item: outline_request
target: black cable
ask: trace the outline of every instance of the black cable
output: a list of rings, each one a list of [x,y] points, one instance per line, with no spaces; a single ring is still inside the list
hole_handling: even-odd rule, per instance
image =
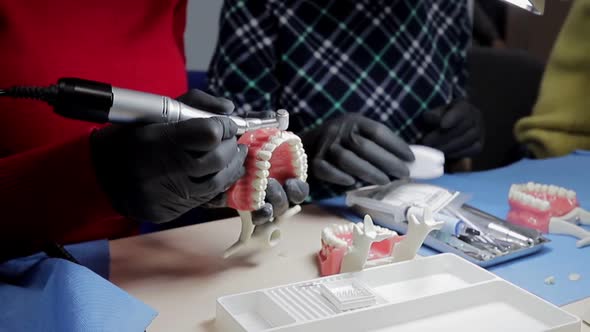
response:
[[[59,91],[57,85],[51,85],[46,87],[34,86],[16,86],[5,89],[0,89],[0,96],[6,96],[15,98],[28,99],[39,100],[47,102],[51,104],[56,100]]]
[[[67,260],[76,264],[80,264],[71,253],[70,253],[61,245],[57,243],[50,243],[45,247],[43,251],[47,254],[48,257],[57,258],[61,258]]]

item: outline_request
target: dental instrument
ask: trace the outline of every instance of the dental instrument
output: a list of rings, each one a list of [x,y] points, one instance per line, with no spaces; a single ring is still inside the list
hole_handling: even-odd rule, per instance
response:
[[[32,99],[44,101],[53,106],[55,113],[68,118],[101,123],[109,122],[114,123],[172,123],[194,118],[205,118],[225,116],[231,119],[238,127],[238,136],[248,131],[264,128],[277,128],[281,130],[287,130],[289,123],[289,113],[285,110],[277,110],[275,118],[268,119],[250,118],[244,118],[237,116],[216,114],[186,105],[169,97],[111,86],[110,84],[75,78],[60,78],[57,84],[45,87],[18,86],[7,89],[0,90],[0,96]]]

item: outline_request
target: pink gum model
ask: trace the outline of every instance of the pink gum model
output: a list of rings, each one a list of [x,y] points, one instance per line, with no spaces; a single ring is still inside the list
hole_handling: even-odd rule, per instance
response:
[[[580,208],[578,200],[575,192],[564,188],[552,185],[546,185],[530,182],[525,184],[515,184],[511,186],[509,193],[509,200],[510,210],[506,219],[510,222],[514,224],[539,230],[545,233],[563,234],[575,236],[581,239],[576,246],[581,247],[590,244],[590,233],[581,228],[576,225],[577,223],[590,224],[590,214],[586,211]]]
[[[321,242],[322,249],[318,254],[318,261],[320,268],[320,275],[325,276],[340,273],[343,260],[353,243],[353,228],[356,226],[361,227],[364,232],[364,225],[348,223],[341,225],[333,225],[323,230]],[[370,246],[370,250],[366,261],[371,261],[386,258],[390,256],[396,243],[402,240],[404,236],[398,236],[395,232],[376,226],[377,232],[388,237],[378,242],[373,242]]]
[[[224,256],[227,257],[242,249],[251,238],[258,239],[259,244],[267,246],[273,246],[277,244],[280,236],[279,226],[281,221],[301,210],[299,206],[293,207],[282,216],[277,216],[273,223],[268,223],[257,227],[252,224],[251,212],[260,208],[264,205],[268,178],[273,178],[283,185],[288,178],[296,178],[306,182],[307,176],[307,157],[303,148],[300,138],[293,133],[275,128],[266,128],[248,132],[239,138],[238,143],[247,145],[249,149],[245,164],[246,172],[228,191],[228,206],[237,210],[242,220],[242,230],[238,241],[225,252]]]
[[[372,219],[369,215],[365,215],[364,222],[355,224],[351,223],[326,227],[321,233],[321,249],[317,256],[321,275],[324,276],[341,273],[359,271],[367,267],[413,259],[426,237],[432,230],[441,228],[443,223],[434,220],[429,209],[425,209],[420,221],[412,212],[408,216],[408,230],[406,236],[399,236],[396,232],[374,225]]]

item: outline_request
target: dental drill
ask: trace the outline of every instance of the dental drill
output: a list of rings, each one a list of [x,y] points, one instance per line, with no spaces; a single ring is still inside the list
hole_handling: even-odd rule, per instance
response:
[[[14,87],[0,91],[0,96],[34,99],[44,101],[53,106],[55,113],[68,118],[101,123],[109,122],[114,123],[172,123],[194,118],[229,117],[238,127],[237,135],[241,135],[248,131],[264,128],[277,128],[281,130],[287,130],[289,123],[289,113],[285,110],[278,110],[274,119],[244,118],[237,116],[216,114],[189,106],[169,97],[132,90],[114,87],[109,84],[75,78],[61,78],[57,84],[46,87]]]

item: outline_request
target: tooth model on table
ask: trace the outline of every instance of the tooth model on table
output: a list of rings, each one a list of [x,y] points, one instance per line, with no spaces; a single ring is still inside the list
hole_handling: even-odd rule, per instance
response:
[[[268,178],[273,178],[283,185],[287,179],[296,178],[303,181],[307,180],[307,158],[300,138],[291,132],[280,130],[276,128],[266,128],[247,132],[239,138],[238,143],[248,145],[248,152],[245,163],[246,173],[227,192],[227,198],[228,206],[237,210],[241,219],[242,227],[238,241],[225,251],[224,255],[225,259],[250,245],[261,247],[274,247],[281,239],[280,227],[285,220],[302,210],[299,205],[292,207],[280,216],[276,216],[272,222],[257,226],[252,223],[252,212],[262,207],[265,203],[266,189],[268,182]]]
[[[321,235],[321,250],[317,255],[320,268],[320,274],[324,276],[341,273],[359,271],[363,268],[413,259],[428,234],[433,230],[442,228],[443,222],[438,222],[433,219],[430,210],[426,207],[422,216],[417,218],[413,213],[408,213],[408,230],[406,236],[400,236],[394,231],[374,225],[372,219],[369,215],[365,215],[363,223],[335,224],[324,229]]]
[[[510,222],[514,224],[535,229],[547,233],[570,235],[581,239],[576,242],[576,247],[583,247],[590,244],[590,233],[576,224],[590,225],[590,213],[579,206],[579,203],[575,192],[564,188],[552,185],[547,185],[530,182],[525,184],[516,184],[512,185],[509,191],[509,200],[510,210],[506,219]]]

